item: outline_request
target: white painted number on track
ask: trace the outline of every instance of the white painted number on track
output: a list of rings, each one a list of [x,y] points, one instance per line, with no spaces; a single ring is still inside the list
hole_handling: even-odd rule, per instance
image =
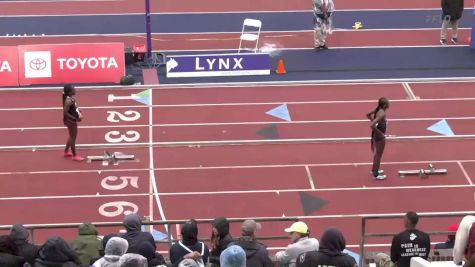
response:
[[[138,181],[139,177],[132,177],[125,176],[127,177],[108,176],[103,179],[101,183],[102,187],[105,189],[114,191],[115,190],[120,190],[126,188],[129,184],[133,187],[135,188],[139,188],[138,183]],[[123,181],[119,184],[108,184],[108,182],[117,182],[119,179]]]
[[[134,131],[130,130],[132,131],[127,131],[125,135],[120,133],[119,131],[111,131],[105,134],[105,140],[110,143],[119,143],[124,141],[127,142],[135,142],[139,140],[140,136],[140,134],[136,131]]]
[[[123,121],[131,122],[134,121],[138,120],[141,117],[139,112],[130,110],[128,110],[123,113],[123,114],[119,112],[115,111],[107,111],[108,115],[107,120],[110,122],[117,123]]]
[[[99,209],[99,213],[104,216],[107,217],[114,217],[122,215],[127,215],[133,213],[137,213],[138,211],[138,206],[132,203],[124,201],[118,201],[116,202],[112,202],[106,203],[100,206]],[[115,209],[112,211],[107,211],[106,209],[110,210]],[[125,209],[126,207],[131,208],[126,210]]]

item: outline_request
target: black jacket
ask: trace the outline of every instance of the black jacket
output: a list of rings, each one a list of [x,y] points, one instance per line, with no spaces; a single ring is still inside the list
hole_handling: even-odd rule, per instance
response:
[[[246,253],[246,267],[273,267],[273,263],[269,257],[268,252],[266,248],[263,244],[259,243],[250,237],[243,237],[236,240],[233,244],[240,246]]]
[[[226,218],[222,217],[218,217],[220,218],[217,218],[213,221],[212,226],[218,230],[219,238],[220,236],[219,246],[211,251],[210,254],[209,262],[214,264],[218,264],[219,266],[220,260],[220,256],[223,250],[224,250],[234,241],[232,237],[229,232],[229,223]]]
[[[26,228],[19,224],[13,226],[11,231],[10,233],[10,237],[17,247],[18,251],[18,255],[24,257],[27,262],[32,266],[38,253],[39,247],[28,242],[29,234],[28,230]]]
[[[358,266],[354,258],[342,252],[346,246],[346,242],[341,232],[336,228],[328,228],[324,233],[321,239],[319,251],[315,251],[307,252],[302,254],[297,258],[296,267],[312,267],[317,266],[340,267],[351,267]]]
[[[175,243],[170,249],[169,254],[170,260],[172,264],[177,265],[183,260],[186,254],[191,253],[187,250],[195,251],[202,254],[202,259],[205,264],[208,262],[209,256],[209,248],[203,243],[198,241],[198,228],[196,220],[190,220],[184,224],[181,228],[181,233],[182,239],[179,243]],[[184,248],[183,246],[187,247],[188,250]]]
[[[9,236],[0,236],[0,266],[5,267],[22,267],[26,260],[22,257],[18,256],[18,252],[17,248]]]
[[[442,18],[443,19],[448,15],[450,16],[450,20],[452,21],[459,20],[462,16],[463,11],[464,7],[464,0],[442,0],[441,3],[443,13]]]
[[[393,238],[391,248],[391,261],[397,264],[398,267],[410,267],[410,261],[412,257],[420,257],[427,260],[431,247],[429,235],[423,232],[416,229],[412,230],[407,230],[400,233]]]
[[[121,237],[128,241],[129,246],[127,252],[128,253],[133,253],[141,255],[146,258],[150,266],[155,266],[164,263],[163,257],[160,256],[155,253],[156,249],[155,241],[152,235],[148,232],[142,232],[141,230],[142,224],[139,216],[135,214],[130,214],[125,217],[124,222],[124,227],[126,228],[127,232],[122,235]]]
[[[44,245],[40,248],[38,253],[38,257],[35,261],[33,267],[81,267],[81,263],[79,259],[71,248],[63,238],[59,237],[53,237],[48,239]]]

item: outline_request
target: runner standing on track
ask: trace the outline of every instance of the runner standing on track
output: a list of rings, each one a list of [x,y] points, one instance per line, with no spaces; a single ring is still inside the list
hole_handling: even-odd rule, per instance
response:
[[[386,136],[385,136],[387,128],[386,111],[389,107],[389,102],[387,98],[381,97],[378,102],[378,105],[375,110],[371,112],[366,115],[371,122],[372,133],[371,138],[371,149],[374,153],[373,166],[371,172],[374,178],[379,180],[386,179],[386,175],[385,175],[383,170],[380,170],[380,165],[385,146]]]
[[[81,121],[83,117],[78,107],[74,96],[76,92],[74,86],[70,84],[66,84],[64,87],[62,99],[63,101],[63,123],[68,129],[69,136],[65,147],[64,154],[65,157],[72,157],[72,160],[77,161],[83,161],[84,158],[76,154],[76,140],[78,129],[77,122]],[[68,150],[71,148],[71,151]]]

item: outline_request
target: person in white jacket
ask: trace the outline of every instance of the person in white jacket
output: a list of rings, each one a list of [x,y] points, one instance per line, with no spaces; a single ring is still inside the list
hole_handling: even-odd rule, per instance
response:
[[[333,26],[332,21],[333,14],[335,10],[335,6],[334,5],[333,0],[313,0],[313,15],[314,37],[314,46],[316,51],[318,52],[322,50],[328,49],[326,42],[327,34],[331,34]]]
[[[311,251],[318,251],[319,247],[319,243],[317,239],[309,237],[309,230],[307,225],[303,222],[294,222],[290,228],[285,229],[285,232],[289,233],[293,244],[288,245],[287,249],[284,251],[279,251],[275,256],[276,261],[280,262],[280,264],[284,266],[295,267],[298,256],[303,253]]]
[[[453,251],[454,263],[457,265],[462,265],[465,257],[466,250],[470,242],[469,241],[470,231],[472,227],[472,225],[475,221],[475,216],[469,215],[463,218],[456,233],[455,239],[455,243]],[[467,261],[471,259],[466,259]]]

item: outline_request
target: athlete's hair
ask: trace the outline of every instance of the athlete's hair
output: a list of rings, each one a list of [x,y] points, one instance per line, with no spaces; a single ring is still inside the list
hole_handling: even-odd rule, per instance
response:
[[[374,117],[376,117],[376,113],[381,109],[383,109],[389,105],[389,101],[386,97],[382,97],[378,100],[378,104],[373,113],[374,115]]]
[[[73,95],[74,86],[71,84],[66,84],[63,89],[62,101],[63,105],[64,106],[66,98]]]

